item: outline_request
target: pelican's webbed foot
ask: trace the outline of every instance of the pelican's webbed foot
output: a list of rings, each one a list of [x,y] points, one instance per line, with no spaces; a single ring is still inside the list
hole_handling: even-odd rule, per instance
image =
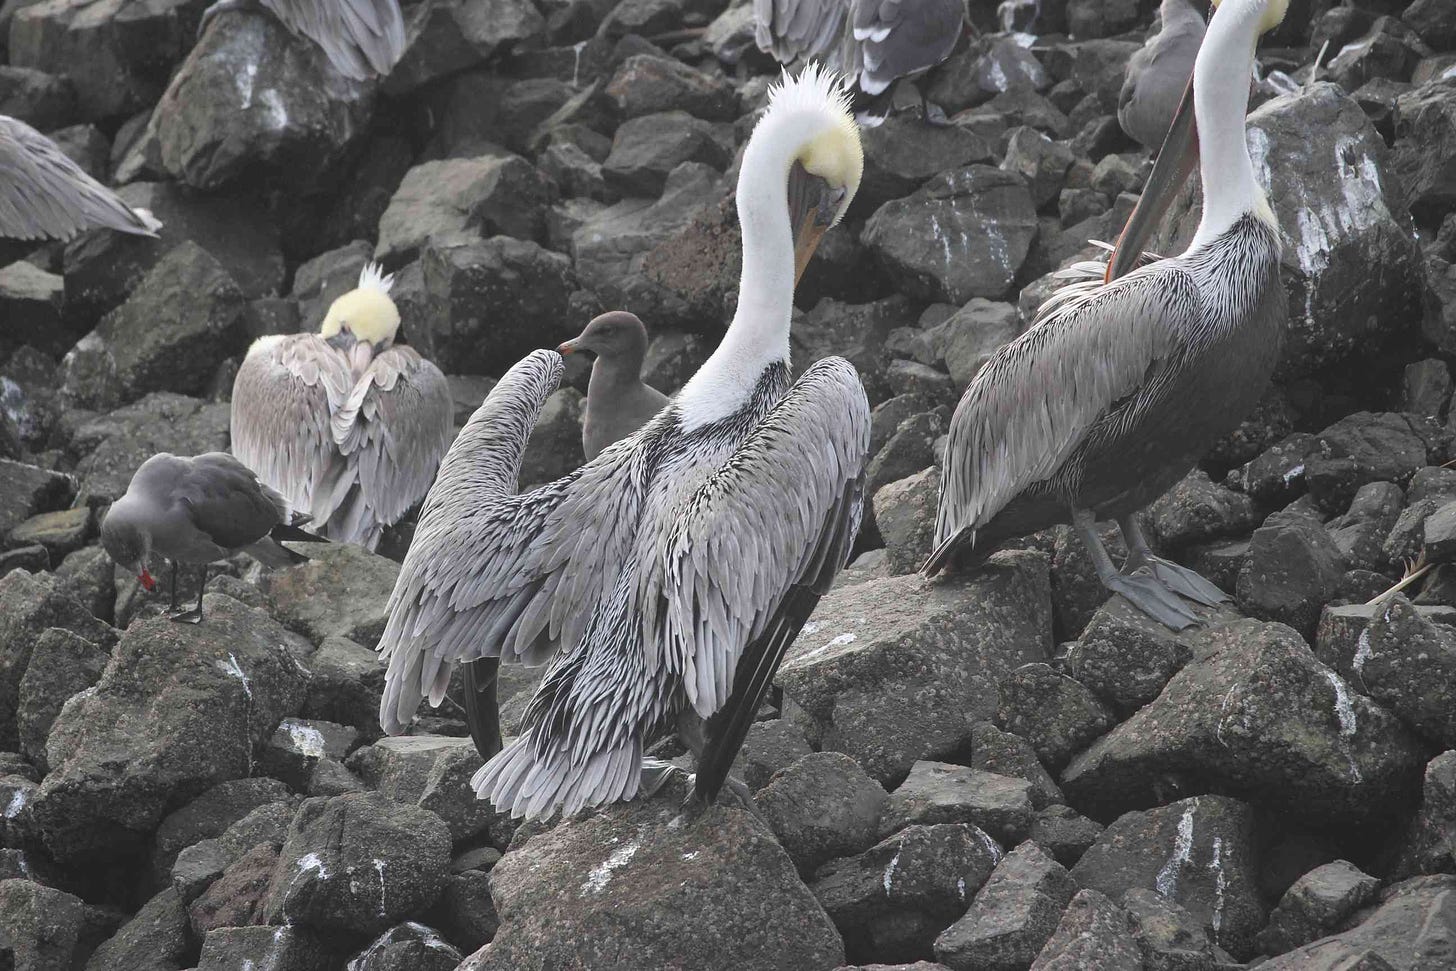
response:
[[[1207,606],[1216,606],[1229,602],[1231,598],[1218,587],[1194,571],[1154,554],[1135,517],[1128,515],[1117,520],[1129,553],[1121,573],[1130,574],[1145,567],[1150,574],[1172,592]]]
[[[1175,631],[1180,631],[1198,623],[1198,618],[1175,594],[1152,575],[1140,570],[1133,574],[1120,573],[1104,579],[1104,585],[1110,590],[1122,596],[1132,605],[1156,621]]]
[[[169,620],[180,623],[199,624],[203,618],[203,614],[200,607],[193,607],[185,610],[170,612],[167,615]]]

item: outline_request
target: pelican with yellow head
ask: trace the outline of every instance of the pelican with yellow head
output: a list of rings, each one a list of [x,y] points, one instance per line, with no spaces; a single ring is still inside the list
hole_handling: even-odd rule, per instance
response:
[[[375,549],[386,529],[424,497],[451,439],[454,409],[443,373],[411,348],[394,344],[402,318],[389,294],[393,280],[376,264],[367,264],[360,274],[357,287],[333,301],[318,333],[266,336],[253,343],[235,378],[231,409],[232,452],[268,486],[284,495],[295,509],[310,516],[323,536]]]
[[[694,792],[711,802],[725,785],[744,793],[727,774],[788,647],[848,557],[859,524],[869,440],[869,406],[858,374],[843,358],[821,359],[795,380],[790,374],[789,325],[795,284],[825,233],[841,220],[861,181],[864,157],[842,82],[813,66],[777,85],[746,147],[736,190],[744,250],[737,310],[717,351],[656,416],[569,476],[524,494],[514,494],[521,457],[534,422],[562,374],[562,361],[554,351],[536,351],[510,370],[462,431],[442,466],[398,578],[380,651],[388,666],[380,725],[392,735],[405,731],[424,697],[440,703],[457,665],[465,665],[467,722],[486,763],[472,781],[479,795],[516,816],[544,816],[633,798],[660,787],[672,767],[643,756],[654,739],[674,729],[697,758]],[[502,749],[493,687],[499,663],[548,664],[514,741]]]
[[[1068,521],[1076,527],[1105,586],[1169,628],[1180,629],[1198,621],[1188,602],[1213,606],[1228,597],[1192,570],[1154,555],[1133,515],[1176,483],[1219,438],[1232,431],[1259,400],[1275,368],[1288,316],[1279,271],[1281,235],[1246,148],[1245,123],[1255,45],[1260,36],[1282,22],[1288,0],[1215,0],[1216,9],[1196,59],[1193,75],[1149,179],[1108,265],[1080,264],[1065,273],[1075,281],[1052,294],[1029,331],[994,354],[965,391],[951,422],[938,512],[936,547],[924,569],[931,575],[953,564],[972,565],[1008,539]],[[1142,247],[1194,164],[1200,161],[1204,208],[1198,230],[1185,253],[1149,262]],[[1113,565],[1093,525],[1108,518],[1117,520],[1130,553],[1120,569]]]

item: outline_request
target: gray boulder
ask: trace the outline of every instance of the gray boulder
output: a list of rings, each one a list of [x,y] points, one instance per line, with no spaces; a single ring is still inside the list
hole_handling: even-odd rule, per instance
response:
[[[289,788],[282,781],[266,778],[246,778],[221,782],[165,817],[156,829],[152,853],[152,868],[158,884],[168,880],[177,855],[184,850],[202,841],[222,837],[232,825],[261,807],[288,801]]]
[[[70,894],[24,879],[0,879],[0,930],[12,968],[45,971],[67,971],[82,955],[77,953],[78,939],[82,930],[84,904],[80,899]]]
[[[811,753],[779,772],[755,796],[755,809],[768,824],[801,873],[808,874],[830,859],[854,855],[876,842],[881,817],[889,801],[884,789],[849,757],[837,752]]]
[[[634,118],[623,123],[614,134],[611,152],[601,164],[601,172],[606,184],[628,196],[655,196],[660,194],[670,172],[683,162],[700,162],[721,170],[727,166],[731,158],[725,126],[714,126],[682,111],[668,111]]]
[[[1141,968],[1143,956],[1132,930],[1133,921],[1127,911],[1096,890],[1079,890],[1069,903],[1051,937],[1031,965],[1031,971],[1096,971]]]
[[[59,509],[68,504],[75,490],[74,481],[64,474],[0,458],[0,533],[8,534],[13,528],[40,512]]]
[[[1017,845],[1029,836],[1032,823],[1031,783],[1025,780],[941,762],[917,761],[904,782],[891,794],[880,823],[880,832],[887,835],[908,826],[947,823],[971,823],[988,833],[1003,845]]]
[[[1053,768],[1060,768],[1077,752],[1106,731],[1114,723],[1111,711],[1077,680],[1058,673],[1045,663],[1032,663],[1020,667],[1003,676],[998,683],[999,702],[995,718],[998,726],[1029,741],[1043,762]]]
[[[445,822],[455,843],[463,842],[485,831],[498,817],[490,803],[477,798],[469,780],[483,762],[470,739],[435,735],[414,735],[385,738],[356,752],[347,763],[369,786],[397,802],[431,811]]]
[[[834,590],[822,600],[788,655],[777,677],[797,721],[820,749],[846,752],[883,784],[898,782],[918,759],[948,755],[969,740],[974,722],[990,716],[996,705],[995,684],[1001,675],[1027,661],[1044,657],[1051,643],[1045,559],[1033,553],[998,553],[987,568],[973,576],[930,584],[917,577],[890,577]]]
[[[1378,907],[1351,929],[1321,939],[1263,963],[1260,967],[1269,971],[1334,971],[1341,968],[1439,968],[1446,960],[1456,936],[1456,909],[1453,905],[1456,876],[1438,875],[1411,879],[1389,888]]]
[[[275,842],[258,843],[236,859],[204,890],[189,904],[188,913],[194,934],[203,940],[212,931],[222,927],[245,926],[261,923],[262,907],[269,883],[279,860],[279,844]]]
[[[453,971],[462,960],[462,954],[443,939],[430,927],[412,921],[400,924],[387,930],[349,962],[350,971]]]
[[[146,902],[128,922],[95,950],[85,967],[87,971],[181,971],[188,965],[195,950],[190,938],[190,925],[184,904],[175,890],[168,888]]]
[[[16,713],[20,750],[44,773],[47,767],[46,742],[52,725],[64,704],[71,696],[97,683],[111,655],[104,642],[99,643],[62,628],[47,628],[36,640],[19,686]]]
[[[1134,935],[1148,968],[1175,971],[1215,968],[1217,964],[1215,945],[1209,935],[1210,924],[1196,917],[1176,901],[1155,890],[1142,887],[1134,887],[1121,894],[1122,907],[1133,917]]]
[[[332,637],[347,638],[359,644],[372,647],[382,633],[387,619],[387,605],[400,568],[396,562],[348,543],[310,544],[307,562],[265,574],[259,587],[269,600],[273,614],[287,627],[302,634],[316,644]]]
[[[1240,608],[1251,616],[1287,624],[1309,637],[1313,634],[1323,605],[1334,598],[1346,566],[1340,547],[1318,521],[1302,517],[1287,517],[1277,523],[1267,524],[1255,531],[1250,541],[1247,555],[1239,572],[1236,594]]]
[[[1419,873],[1449,872],[1456,863],[1456,751],[1448,751],[1432,759],[1426,766],[1420,805],[1406,835],[1395,871],[1401,876]]]
[[[1170,679],[1193,657],[1197,631],[1174,632],[1154,621],[1119,597],[1115,597],[1099,608],[1078,639],[1067,650],[1068,669],[1074,678],[1089,688],[1123,714],[1129,714],[1158,697]]]
[[[865,168],[857,199],[863,198],[865,211],[873,210],[888,201],[909,195],[927,180],[942,172],[979,163],[989,163],[992,158],[991,146],[985,138],[963,127],[927,125],[912,113],[897,112],[889,114],[881,125],[861,130]]]
[[[8,355],[24,343],[51,354],[63,353],[80,334],[64,326],[62,314],[65,299],[63,278],[25,261],[19,261],[0,269],[0,308],[8,322],[7,332],[0,340],[0,354]]]
[[[1338,860],[1319,867],[1300,877],[1286,892],[1270,915],[1268,925],[1257,937],[1257,944],[1262,953],[1274,955],[1289,951],[1339,929],[1348,916],[1372,901],[1380,890],[1380,881],[1364,873],[1348,861]]]
[[[740,779],[754,792],[762,789],[776,772],[793,764],[812,752],[802,730],[783,718],[756,721],[750,728],[731,770],[733,776]]]
[[[290,926],[246,926],[242,927],[219,927],[209,933],[203,944],[196,971],[233,971],[250,967],[269,967],[289,971],[317,971],[325,966],[325,951],[317,936],[305,928]]]
[[[229,406],[167,392],[154,392],[134,403],[86,421],[77,428],[71,447],[81,457],[75,469],[82,495],[93,501],[114,500],[124,494],[134,472],[149,457],[163,451],[184,455],[227,450],[230,423]]]
[[[193,906],[232,870],[232,877],[191,919],[196,928],[222,926],[231,918],[230,911],[244,917],[243,923],[252,923],[251,917],[262,913],[262,895],[276,867],[277,855],[285,840],[297,807],[297,798],[290,797],[259,806],[231,824],[219,836],[202,840],[183,849],[173,862],[170,875],[171,885],[186,903]],[[261,853],[260,846],[272,854]],[[251,854],[252,859],[240,865]]]
[[[885,543],[888,569],[893,576],[917,572],[930,553],[933,543],[940,485],[940,470],[932,465],[919,472],[881,487],[872,495],[874,523]]]
[[[605,88],[606,95],[613,100],[624,118],[630,119],[658,112],[679,110],[710,121],[732,121],[738,114],[737,99],[732,85],[722,78],[698,71],[675,59],[652,54],[634,54],[623,61]]]
[[[1431,84],[1417,87],[1401,95],[1396,102],[1395,146],[1393,166],[1407,195],[1412,209],[1423,214],[1446,211],[1456,202],[1456,192],[1451,185],[1456,176],[1456,123],[1456,94],[1446,84]]]
[[[371,734],[377,729],[377,715],[382,694],[385,673],[375,652],[348,638],[332,636],[323,639],[307,663],[310,673],[308,694],[301,712],[306,717],[326,720],[357,727]]]
[[[1100,836],[1103,830],[1102,826],[1065,805],[1049,805],[1037,812],[1030,829],[1030,839],[1043,848],[1064,866],[1071,868]]]
[[[491,4],[488,15],[478,6],[465,0],[430,0],[417,8],[408,20],[405,51],[384,84],[385,91],[393,96],[407,94],[433,81],[483,63],[497,51],[539,37],[545,29],[546,19],[529,0],[500,0]]]
[[[1031,963],[1053,935],[1062,912],[1078,889],[1066,870],[1033,843],[1024,843],[1005,855],[973,899],[967,913],[938,936],[935,942],[935,958],[954,971],[1018,971]]]

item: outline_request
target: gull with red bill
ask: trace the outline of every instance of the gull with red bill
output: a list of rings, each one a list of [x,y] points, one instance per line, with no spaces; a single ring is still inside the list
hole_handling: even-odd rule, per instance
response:
[[[299,527],[309,519],[293,513],[286,498],[261,483],[253,472],[228,453],[214,452],[188,457],[159,452],[137,468],[126,493],[111,506],[101,525],[101,543],[113,560],[136,576],[149,593],[157,584],[145,565],[153,552],[171,561],[170,618],[195,624],[202,620],[202,589],[206,585],[207,565],[242,550],[268,566],[286,566],[306,559],[278,544],[277,540],[322,541]],[[203,579],[195,608],[182,611],[177,604],[177,565],[202,565]]]
[[[1081,264],[1068,272],[1080,278],[1052,295],[1027,333],[1000,349],[970,383],[953,416],[945,459],[934,549],[923,570],[932,576],[954,563],[970,566],[1008,539],[1070,521],[1089,550],[1100,581],[1151,617],[1175,630],[1198,622],[1185,599],[1212,606],[1228,597],[1193,571],[1153,555],[1133,515],[1177,482],[1217,439],[1233,430],[1263,394],[1278,357],[1287,317],[1279,270],[1281,236],[1273,213],[1255,177],[1244,134],[1254,49],[1259,37],[1282,22],[1288,0],[1217,0],[1188,88],[1144,190],[1107,266]],[[1177,257],[1145,262],[1142,248],[1195,162],[1200,161],[1205,211],[1189,249]],[[1120,570],[1114,566],[1093,525],[1105,518],[1118,521],[1130,554]]]

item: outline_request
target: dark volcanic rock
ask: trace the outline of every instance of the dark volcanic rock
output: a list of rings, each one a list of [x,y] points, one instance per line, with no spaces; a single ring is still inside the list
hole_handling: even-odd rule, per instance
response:
[[[1096,889],[1116,899],[1132,888],[1154,890],[1190,911],[1199,922],[1212,927],[1217,943],[1238,957],[1252,954],[1254,933],[1263,926],[1265,914],[1255,883],[1257,862],[1253,840],[1253,810],[1246,804],[1222,797],[1206,796],[1183,800],[1148,812],[1128,813],[1112,824],[1072,869],[1072,878],[1083,888]]]
[[[309,691],[302,710],[303,716],[358,726],[373,731],[382,693],[385,673],[374,651],[344,637],[331,636],[324,638],[307,663],[310,672]]]
[[[6,333],[0,336],[0,355],[7,355],[20,345],[26,344],[57,356],[67,350],[80,334],[66,328],[63,323],[64,295],[63,277],[45,271],[28,262],[20,261],[0,269],[0,312],[4,313],[7,324]]]
[[[279,860],[278,846],[263,842],[255,846],[234,862],[189,906],[189,917],[194,932],[200,939],[219,927],[246,926],[261,922],[263,903],[269,883]]]
[[[74,484],[69,477],[60,473],[0,458],[0,533],[8,534],[14,527],[40,512],[62,508],[69,503],[75,490]]]
[[[264,613],[214,593],[205,599],[206,624],[191,627],[156,618],[138,622],[123,635],[112,660],[96,687],[65,706],[52,729],[47,750],[52,769],[35,801],[34,818],[50,852],[63,861],[122,859],[140,850],[167,810],[221,780],[243,776],[251,770],[253,745],[270,735],[280,719],[301,704],[305,682],[294,656],[307,648]]]
[[[76,465],[81,494],[93,500],[113,500],[124,494],[134,472],[148,458],[162,450],[181,455],[195,455],[204,452],[226,450],[230,417],[228,404],[216,404],[168,392],[155,392],[132,404],[86,422],[77,429],[72,448],[84,457]]]
[[[1193,657],[1192,641],[1197,636],[1194,631],[1172,632],[1117,596],[1100,608],[1068,652],[1068,666],[1073,676],[1120,711],[1130,713],[1155,699],[1173,676]]]
[[[802,873],[809,873],[832,858],[854,855],[872,845],[878,837],[879,820],[889,801],[884,789],[849,757],[835,752],[812,753],[777,773],[755,797],[755,806]]]
[[[886,545],[888,569],[894,575],[913,573],[919,570],[930,553],[933,543],[940,485],[940,470],[932,466],[918,473],[884,486],[875,492],[873,498],[874,523]]]
[[[949,823],[972,823],[1005,845],[1017,845],[1028,836],[1032,821],[1031,783],[1025,780],[941,762],[919,761],[912,766],[909,776],[891,795],[880,824],[880,832],[887,834],[910,825]]]
[[[5,938],[5,948],[14,968],[65,971],[81,956],[76,953],[83,917],[83,905],[81,900],[67,893],[24,879],[0,880],[0,932]]]
[[[106,647],[62,628],[53,627],[45,630],[36,641],[20,684],[16,712],[20,749],[43,773],[46,768],[46,741],[54,721],[66,701],[72,696],[96,683],[110,657]]]
[[[1132,915],[1135,937],[1149,969],[1166,969],[1170,971],[1192,970],[1216,967],[1215,946],[1209,934],[1212,924],[1196,917],[1176,901],[1155,890],[1134,886],[1121,895],[1121,904]]]
[[[235,971],[251,967],[274,967],[291,971],[313,971],[324,966],[324,952],[316,936],[304,928],[291,926],[250,926],[246,927],[220,927],[209,933],[204,943],[196,971]]]
[[[1413,211],[1427,216],[1446,211],[1456,202],[1456,190],[1452,184],[1456,177],[1456,157],[1452,151],[1456,144],[1456,91],[1448,84],[1433,84],[1418,87],[1400,96],[1396,104],[1394,167],[1408,196]]]
[[[502,922],[494,941],[462,963],[461,971],[539,971],[586,960],[599,971],[680,965],[687,967],[750,967],[767,971],[827,971],[843,963],[844,950],[837,933],[763,823],[747,812],[719,805],[698,814],[682,814],[683,784],[673,781],[651,800],[615,805],[596,815],[561,823],[508,853],[491,872],[491,888]]]
[[[1446,748],[1456,747],[1456,630],[1428,618],[1399,593],[1383,610],[1377,607],[1367,629],[1360,634],[1352,655],[1336,648],[1324,660],[1343,672],[1363,693],[1388,708],[1419,733]]]
[[[968,578],[930,584],[916,577],[892,577],[833,590],[823,599],[790,651],[776,679],[800,712],[792,716],[821,749],[846,752],[883,784],[898,782],[918,759],[948,755],[969,739],[975,721],[991,716],[996,703],[995,679],[1023,663],[1044,656],[1051,641],[1045,561],[1035,553],[999,553],[984,570]]]
[[[395,801],[431,811],[445,822],[455,842],[462,842],[484,831],[496,817],[494,807],[476,797],[468,781],[482,762],[470,739],[433,735],[415,735],[384,739],[358,751],[348,759],[348,767],[357,772],[368,785]]]
[[[152,859],[152,867],[159,883],[168,879],[178,853],[201,842],[222,837],[233,825],[261,807],[288,801],[290,795],[288,787],[280,781],[267,778],[247,778],[221,782],[167,816],[156,830]]]
[[[1237,594],[1240,607],[1250,615],[1287,624],[1307,635],[1312,634],[1323,605],[1334,597],[1346,566],[1341,550],[1321,524],[1313,520],[1291,517],[1273,525],[1264,526],[1254,532],[1247,555],[1238,577]]]
[[[986,166],[974,165],[935,176],[911,196],[884,204],[867,222],[862,239],[900,290],[921,299],[962,304],[974,297],[1005,298],[1038,230],[1031,195],[1022,177]]]
[[[86,967],[86,971],[180,971],[188,965],[195,950],[190,938],[190,925],[184,904],[175,890],[168,888],[151,899],[113,936],[97,948]]]
[[[865,168],[855,207],[872,210],[889,201],[910,194],[924,182],[941,172],[991,160],[992,150],[986,140],[968,129],[957,126],[932,126],[910,113],[892,113],[879,126],[861,130]]]
[[[433,929],[414,922],[407,922],[391,928],[382,934],[350,962],[351,971],[453,971],[462,959],[461,953],[445,941]]]
[[[791,765],[812,752],[801,729],[782,718],[756,721],[751,727],[730,773],[740,779],[753,791],[761,790],[776,772]]]
[[[728,149],[720,140],[713,125],[681,111],[668,111],[637,117],[625,122],[616,130],[610,154],[601,164],[601,174],[606,183],[625,195],[652,196],[660,194],[670,172],[682,162],[701,162],[719,169],[725,168],[731,157]]]
[[[335,71],[317,43],[289,31],[277,18],[262,10],[228,11],[212,20],[159,101],[151,125],[156,134],[161,165],[171,175],[196,189],[213,190],[239,179],[264,173],[299,196],[317,190],[362,137],[373,110],[373,83],[348,79]]]
[[[1388,888],[1378,908],[1353,928],[1320,940],[1266,962],[1259,967],[1268,971],[1335,971],[1340,968],[1433,968],[1448,962],[1456,934],[1456,876],[1440,875],[1412,879]]]
[[[260,587],[269,600],[271,610],[281,623],[318,644],[331,637],[344,637],[364,645],[374,646],[383,631],[387,618],[388,601],[400,571],[396,562],[350,544],[328,543],[309,548],[307,562],[265,574]]]
[[[1399,863],[1400,874],[1449,872],[1456,863],[1456,752],[1448,751],[1431,760],[1426,766],[1420,807],[1412,823]]]
[[[1001,860],[973,900],[965,915],[944,931],[935,941],[935,957],[954,971],[1018,971],[1032,961],[1055,931],[1061,913],[1078,889],[1066,870],[1031,842],[1022,844]]]
[[[936,937],[964,912],[970,899],[984,883],[1004,854],[999,846],[983,832],[970,824],[943,824],[910,826],[857,856],[828,863],[816,875],[811,888],[844,937],[850,961],[907,961],[931,955]]]
[[[737,101],[733,87],[724,79],[700,72],[676,60],[651,54],[634,54],[623,61],[604,90],[615,103],[622,116],[629,119],[657,112],[679,110],[711,121],[730,121],[738,115]]]
[[[1060,674],[1044,663],[1026,664],[1004,676],[998,684],[999,701],[995,719],[998,726],[1029,740],[1043,762],[1054,768],[1064,765],[1073,755],[1107,730],[1113,722],[1112,713],[1080,682]]]
[[[407,17],[407,36],[405,52],[385,82],[385,90],[394,97],[410,92],[432,81],[484,62],[498,50],[539,36],[545,27],[545,18],[529,0],[497,0],[486,10],[466,0],[428,0]]]
[[[296,811],[297,799],[290,798],[261,805],[227,827],[220,836],[203,840],[187,847],[178,854],[171,868],[170,881],[185,902],[191,904],[206,892],[232,868],[260,846],[265,845],[276,854],[283,844]],[[249,887],[247,900],[241,902],[249,913],[262,914],[257,877],[260,866],[250,866],[236,872],[230,888],[221,889],[214,903],[219,907],[226,909],[245,887]],[[261,878],[265,888],[273,869],[269,866]]]
[[[1081,815],[1069,807],[1061,805],[1050,805],[1038,812],[1032,824],[1030,838],[1049,852],[1058,862],[1067,867],[1073,866],[1096,841],[1104,829],[1101,825]]]
[[[1374,899],[1380,888],[1380,881],[1364,873],[1347,861],[1339,860],[1316,868],[1298,879],[1285,894],[1269,917],[1268,926],[1258,935],[1257,944],[1264,954],[1281,954],[1337,930],[1348,916]]]
[[[1063,774],[1062,784],[1076,805],[1104,819],[1130,808],[1155,804],[1161,791],[1215,791],[1249,795],[1264,804],[1313,818],[1346,822],[1379,818],[1403,806],[1413,791],[1422,761],[1419,743],[1390,713],[1354,691],[1337,673],[1319,662],[1299,637],[1287,627],[1248,620],[1210,629],[1200,659],[1181,669],[1160,696],[1079,755]]]
[[[1070,901],[1056,929],[1031,966],[1031,971],[1059,971],[1075,969],[1100,969],[1137,968],[1142,966],[1142,954],[1133,933],[1133,921],[1128,912],[1097,891],[1088,889],[1079,891]]]

